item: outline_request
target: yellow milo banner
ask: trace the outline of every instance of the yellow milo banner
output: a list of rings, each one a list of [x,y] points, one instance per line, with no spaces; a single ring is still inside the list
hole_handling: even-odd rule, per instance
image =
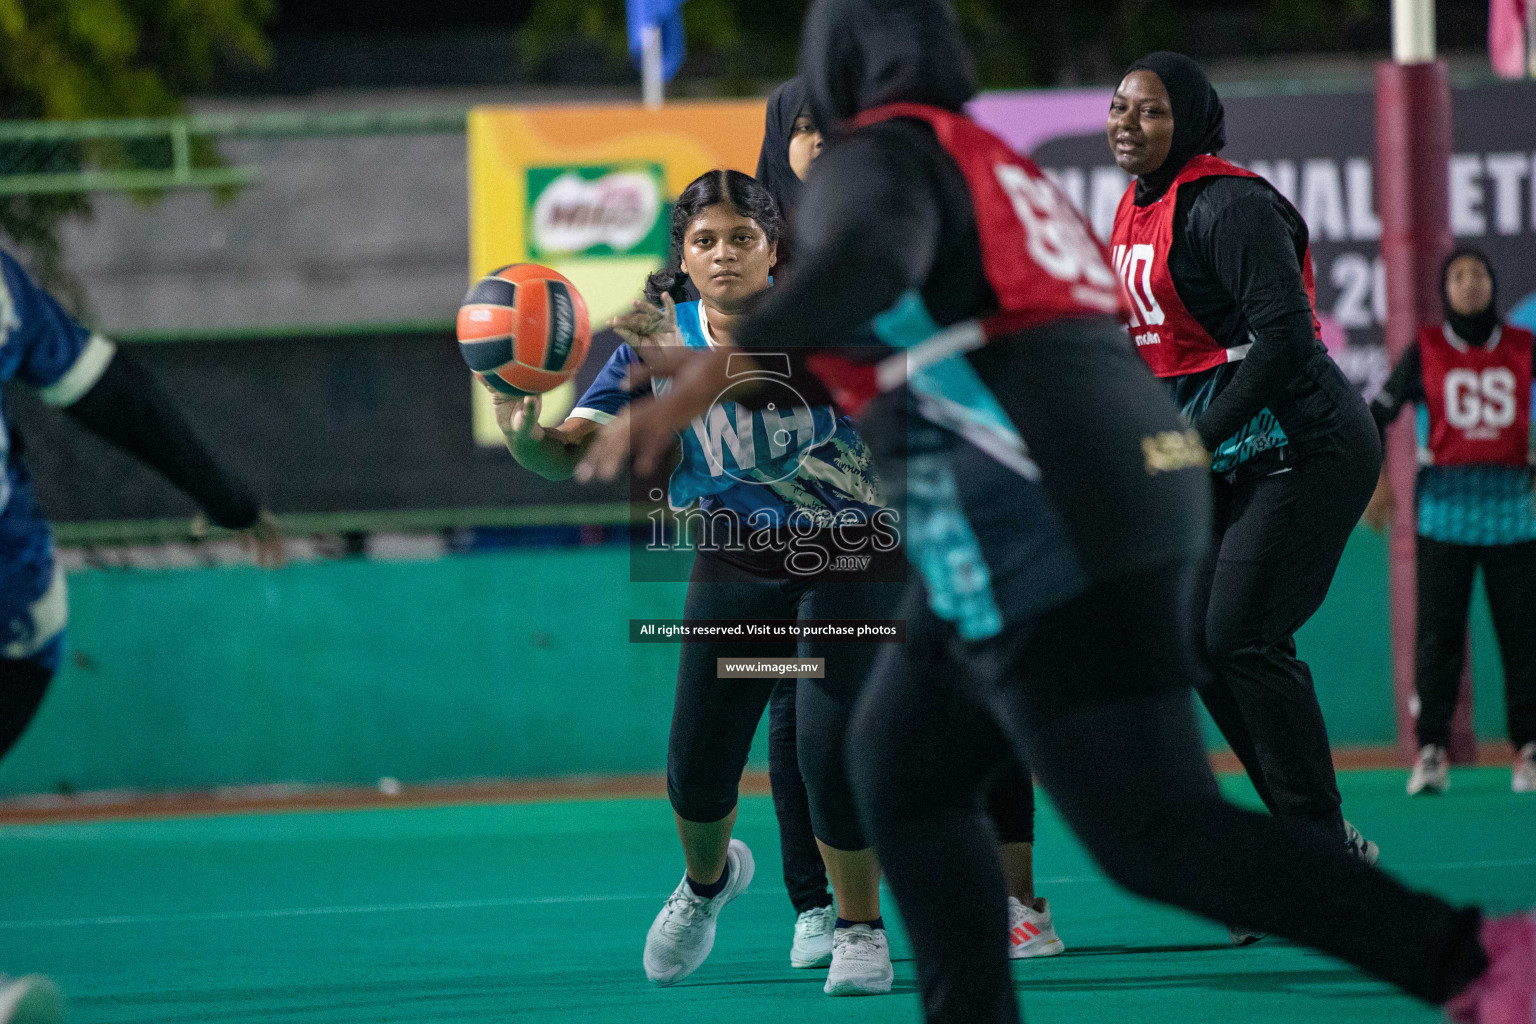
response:
[[[508,263],[537,261],[570,278],[585,298],[595,332],[640,294],[646,275],[660,268],[667,256],[670,210],[678,194],[698,175],[721,166],[754,173],[762,137],[765,108],[763,100],[675,103],[651,110],[632,104],[593,106],[489,106],[472,109],[468,119],[470,270],[472,281]],[[486,395],[476,387],[475,436],[482,444],[502,444]],[[563,419],[576,398],[568,384],[547,396],[541,420],[549,425]]]

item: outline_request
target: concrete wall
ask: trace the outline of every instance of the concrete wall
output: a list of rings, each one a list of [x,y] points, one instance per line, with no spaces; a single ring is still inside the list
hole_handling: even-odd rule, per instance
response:
[[[430,562],[396,563],[363,560],[293,566],[274,574],[238,567],[151,571],[85,571],[71,576],[73,617],[66,663],[32,728],[0,767],[0,794],[125,788],[182,789],[278,782],[368,784],[385,775],[411,781],[657,771],[664,766],[677,654],[675,645],[626,643],[628,618],[680,616],[682,584],[629,584],[625,547],[455,555]],[[1326,605],[1299,637],[1300,653],[1310,661],[1335,745],[1387,744],[1393,740],[1383,541],[1361,529],[1352,542]],[[1502,675],[1481,600],[1473,620],[1480,736],[1503,735]]]

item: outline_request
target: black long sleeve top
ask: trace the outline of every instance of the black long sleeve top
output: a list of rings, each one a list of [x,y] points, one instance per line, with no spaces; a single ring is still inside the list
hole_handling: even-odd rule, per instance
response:
[[[1181,300],[1194,318],[1223,347],[1251,346],[1243,360],[1171,380],[1175,400],[1191,419],[1207,447],[1213,449],[1268,407],[1293,444],[1320,440],[1338,425],[1337,386],[1343,378],[1317,337],[1303,277],[1301,255],[1307,250],[1307,227],[1297,212],[1267,182],[1241,177],[1211,177],[1179,188],[1169,268]],[[1333,376],[1335,387],[1321,393],[1316,383],[1321,376]]]

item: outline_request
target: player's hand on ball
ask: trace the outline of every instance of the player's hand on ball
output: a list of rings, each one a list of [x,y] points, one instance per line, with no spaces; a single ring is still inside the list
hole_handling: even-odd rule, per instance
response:
[[[496,406],[497,422],[513,448],[523,444],[536,444],[544,440],[545,430],[539,423],[541,408],[541,396],[534,395],[519,399],[515,398]]]

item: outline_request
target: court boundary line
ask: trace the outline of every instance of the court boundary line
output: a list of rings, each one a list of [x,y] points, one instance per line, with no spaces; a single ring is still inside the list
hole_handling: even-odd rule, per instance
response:
[[[44,918],[28,920],[0,920],[0,931],[14,931],[131,925],[189,924],[224,921],[267,920],[324,916],[352,916],[372,914],[434,912],[575,904],[655,901],[664,898],[658,891],[640,894],[599,894],[545,897],[505,897],[449,901],[419,901],[395,904],[370,904],[215,911],[194,911],[164,914],[130,914],[72,918]],[[1536,857],[1510,859],[1391,865],[1397,871],[1457,870],[1536,866]],[[1057,887],[1088,882],[1111,884],[1102,874],[1038,879],[1037,886]],[[773,889],[762,889],[742,895],[779,898],[783,893]]]

